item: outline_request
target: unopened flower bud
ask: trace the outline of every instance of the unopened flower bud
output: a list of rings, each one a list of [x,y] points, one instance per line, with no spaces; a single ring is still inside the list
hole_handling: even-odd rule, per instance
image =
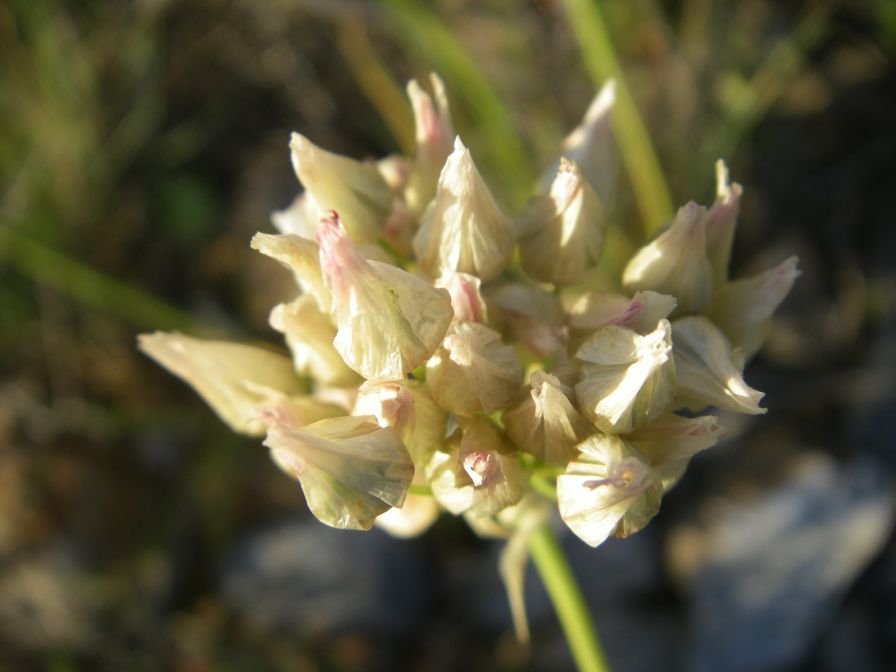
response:
[[[739,352],[734,352],[724,335],[714,324],[704,317],[694,316],[680,319],[673,323],[674,358],[677,374],[677,395],[683,404],[694,410],[701,410],[709,405],[735,413],[762,414],[768,409],[760,407],[759,402],[765,394],[747,386],[742,377],[743,359]]]
[[[580,347],[575,356],[584,363],[582,380],[575,387],[580,407],[602,431],[613,434],[626,433],[657,418],[671,406],[675,388],[675,368],[672,358],[671,326],[667,320],[661,320],[654,331],[644,336],[622,327],[610,326],[600,329]]]
[[[739,205],[742,192],[741,186],[737,183],[729,184],[728,175],[728,170],[723,161],[719,160],[716,164],[717,186],[717,196],[715,202],[706,214],[706,244],[707,256],[712,266],[714,280],[717,285],[726,281],[728,277],[728,269],[739,210]]]
[[[797,268],[797,257],[790,257],[778,266],[755,276],[727,283],[716,290],[708,311],[708,315],[730,340],[733,346],[741,350],[745,358],[749,359],[759,350],[766,338],[771,327],[771,319],[774,312],[789,293],[800,272]]]
[[[290,396],[302,392],[302,386],[289,358],[262,348],[230,342],[192,338],[180,333],[157,333],[140,335],[138,342],[141,350],[165,368],[189,384],[234,431],[253,436],[264,434],[264,426],[257,418],[258,408],[270,401],[270,390]]]
[[[271,449],[272,458],[283,471],[299,480],[311,512],[323,523],[341,529],[370,529],[376,517],[390,508],[402,506],[409,485],[414,475],[414,468],[410,456],[393,429],[380,427],[371,417],[340,417],[323,420],[303,427],[297,424],[287,408],[276,405],[265,410],[263,417],[268,429],[264,444]]]
[[[636,292],[631,298],[618,294],[603,292],[590,292],[579,297],[569,310],[569,323],[573,330],[584,332],[592,332],[602,327],[612,325],[626,327],[642,335],[654,331],[660,319],[668,318],[677,304],[675,297],[648,290]]]
[[[502,414],[502,421],[509,437],[518,448],[550,464],[565,465],[575,456],[575,446],[596,430],[573,406],[574,390],[562,384],[559,379],[548,373],[537,371],[530,376],[530,394],[520,403]]]
[[[290,144],[293,165],[296,174],[315,204],[320,208],[319,217],[329,210],[339,211],[351,239],[359,243],[376,243],[382,236],[382,226],[391,212],[394,196],[375,165],[364,163],[326,151],[316,146],[303,136],[294,132]]]
[[[287,344],[292,354],[296,371],[303,375],[311,376],[326,385],[345,386],[359,383],[359,376],[347,366],[332,344],[337,332],[330,318],[319,310],[311,296],[304,295],[291,302],[277,305],[271,312],[269,320],[271,327],[284,335]]]
[[[331,294],[332,314],[338,327],[334,346],[348,365],[367,379],[386,380],[399,379],[424,362],[436,349],[450,324],[453,314],[448,292],[434,287],[401,269],[379,262],[365,260],[340,227],[338,218],[335,213],[323,221],[318,235],[321,267],[325,283]]]
[[[435,195],[440,172],[452,150],[452,142],[455,136],[449,107],[443,83],[437,75],[431,73],[430,78],[435,100],[414,80],[410,81],[407,90],[414,113],[416,134],[416,151],[414,171],[406,194],[406,198],[411,208],[420,215]]]
[[[486,323],[488,316],[487,307],[480,290],[481,280],[476,276],[465,273],[449,271],[442,274],[435,282],[435,286],[447,289],[451,297],[451,301],[454,312],[454,319],[460,321]]]
[[[615,181],[615,161],[610,124],[610,119],[615,100],[615,80],[608,80],[592,101],[580,125],[570,133],[562,143],[561,154],[578,165],[584,177],[588,181],[603,203],[608,203],[614,191]],[[542,175],[539,186],[540,193],[548,193],[555,178],[558,164],[557,162]]]
[[[477,516],[492,515],[518,502],[526,491],[529,476],[519,465],[517,458],[499,430],[489,420],[475,419],[465,426],[461,438],[455,437],[445,450],[436,452],[427,469],[433,493],[440,503],[451,513],[458,514],[468,511]]]
[[[505,345],[498,333],[481,324],[466,322],[455,322],[449,330],[442,344],[426,364],[426,383],[434,400],[444,409],[461,416],[470,416],[476,413],[491,413],[505,406],[518,391],[521,383],[522,368],[512,347]]]
[[[705,208],[694,203],[690,203],[680,208],[668,229],[642,249],[630,260],[623,273],[623,283],[628,290],[652,290],[674,296],[678,301],[677,314],[686,315],[701,311],[709,301],[712,289],[712,268],[706,255]]]
[[[296,282],[303,292],[312,296],[321,311],[328,312],[330,308],[330,294],[324,284],[321,273],[318,247],[315,242],[294,234],[273,235],[264,233],[256,233],[250,243],[252,248],[279,262],[293,273]]]
[[[649,463],[662,482],[664,492],[669,490],[682,476],[690,460],[695,454],[716,444],[724,432],[715,416],[708,415],[691,418],[680,416],[673,413],[668,413],[655,421],[628,434],[624,437],[632,446],[648,459]]]
[[[539,357],[545,357],[556,353],[564,348],[567,342],[567,333],[562,306],[556,296],[536,286],[517,282],[501,284],[487,293],[487,299],[497,310],[491,311],[490,318],[496,327],[506,334],[508,339],[522,344]]]
[[[419,264],[428,275],[435,278],[446,271],[458,271],[473,274],[485,281],[492,280],[502,272],[510,259],[514,243],[514,232],[510,221],[501,211],[473,162],[468,150],[457,137],[454,151],[447,160],[439,178],[436,196],[422,217],[422,224],[414,239],[413,245]]]
[[[557,479],[558,504],[561,518],[577,536],[590,546],[595,547],[602,543],[611,535],[626,537],[642,529],[659,510],[662,487],[660,480],[643,457],[620,437],[595,433],[578,446],[579,455]]]
[[[548,196],[538,195],[529,201],[519,218],[518,227],[521,261],[524,270],[537,280],[563,286],[582,282],[588,270],[596,264],[602,250],[606,225],[604,209],[593,189],[587,182],[576,164],[563,158]]]

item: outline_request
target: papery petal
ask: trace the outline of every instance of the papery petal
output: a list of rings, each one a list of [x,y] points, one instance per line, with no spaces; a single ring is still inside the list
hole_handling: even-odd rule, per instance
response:
[[[277,305],[271,312],[269,320],[271,327],[283,334],[292,354],[295,367],[300,374],[310,376],[324,384],[338,386],[346,386],[359,383],[359,376],[347,366],[333,346],[337,331],[330,318],[319,310],[311,296],[304,295],[291,302]]]
[[[459,438],[456,434],[443,451],[436,451],[427,468],[427,472],[434,495],[442,506],[455,515],[468,511],[478,516],[492,515],[518,502],[526,491],[529,475],[521,468],[515,455],[499,430],[486,419],[473,419],[465,426]]]
[[[569,324],[575,331],[592,332],[604,326],[613,325],[626,327],[642,335],[654,331],[660,319],[668,318],[678,303],[674,297],[647,290],[637,292],[630,298],[617,294],[602,292],[590,292],[579,297],[569,310]]]
[[[712,268],[706,254],[706,229],[705,208],[694,203],[689,203],[680,209],[668,229],[637,253],[629,262],[623,274],[623,283],[628,290],[652,290],[674,296],[678,301],[677,314],[689,314],[701,311],[708,303],[712,289]]]
[[[303,292],[312,296],[321,311],[328,312],[330,308],[330,295],[324,284],[321,272],[318,247],[315,242],[294,234],[275,235],[262,233],[255,233],[250,244],[252,248],[274,259],[293,272],[296,282]]]
[[[728,279],[728,269],[739,210],[739,204],[743,188],[737,183],[729,184],[728,177],[728,171],[723,161],[719,160],[716,164],[717,184],[717,196],[715,202],[706,214],[706,244],[707,256],[712,266],[715,284],[719,285]]]
[[[435,286],[449,290],[455,320],[473,322],[486,323],[488,318],[487,306],[481,294],[481,280],[476,276],[465,273],[449,271],[442,274],[435,282]]]
[[[773,313],[789,293],[800,272],[797,267],[797,257],[790,257],[776,267],[754,276],[724,284],[716,290],[708,311],[708,315],[730,340],[733,346],[740,349],[745,358],[749,359],[760,349],[769,332]]]
[[[584,362],[582,379],[575,387],[580,407],[601,430],[608,433],[626,433],[657,418],[670,407],[674,394],[675,368],[671,355],[672,351],[671,329],[668,320],[661,320],[654,331],[644,337],[623,327],[611,326],[601,328],[578,349],[576,357]]]
[[[381,238],[383,225],[392,210],[393,196],[388,186],[375,165],[364,163],[326,151],[316,146],[301,134],[293,133],[290,144],[292,163],[297,176],[319,209],[318,217],[331,210],[339,211],[351,239],[359,243],[375,243]]]
[[[294,198],[290,205],[285,209],[273,212],[271,216],[271,222],[280,234],[292,234],[313,241],[320,223],[320,209],[308,193],[304,192]]]
[[[318,235],[322,273],[332,299],[332,313],[338,329],[334,345],[347,365],[369,380],[395,380],[422,364],[435,350],[444,335],[453,316],[448,292],[434,287],[401,269],[374,261],[366,261],[343,232],[335,214],[324,222]]]
[[[612,140],[610,124],[611,113],[615,102],[615,80],[608,80],[592,101],[580,125],[569,134],[561,145],[561,154],[579,165],[584,176],[604,203],[608,203],[614,192],[616,178],[615,157]],[[551,168],[543,173],[539,185],[539,191],[544,194],[549,191],[559,163],[555,161]]]
[[[503,413],[502,421],[509,437],[518,448],[550,464],[565,466],[575,455],[575,446],[596,430],[573,406],[574,390],[561,383],[559,379],[548,373],[537,371],[530,376],[530,394],[520,403]]]
[[[437,75],[431,73],[430,78],[435,100],[414,80],[409,81],[407,89],[414,113],[415,121],[416,152],[414,171],[406,196],[411,209],[418,213],[422,213],[435,194],[440,173],[452,150],[452,142],[455,136],[449,107],[443,83]]]
[[[415,471],[410,456],[393,429],[380,427],[371,417],[342,417],[323,420],[303,427],[298,426],[287,408],[277,405],[265,410],[263,418],[269,428],[264,444],[271,449],[272,457],[281,469],[299,480],[311,512],[323,523],[341,529],[369,529],[377,516],[394,506],[401,507]]]
[[[269,401],[269,394],[264,390],[272,390],[287,395],[297,394],[303,391],[302,383],[296,375],[290,358],[262,348],[230,342],[194,338],[177,333],[157,333],[141,335],[138,340],[140,349],[165,368],[185,381],[205,400],[224,422],[237,432],[254,436],[264,434],[264,425],[256,418],[259,407]]]
[[[475,275],[485,281],[493,279],[503,271],[510,259],[514,243],[514,232],[510,221],[501,211],[473,162],[468,150],[457,137],[454,151],[449,157],[440,175],[435,198],[423,214],[421,226],[414,239],[413,245],[419,265],[431,277],[437,277],[446,271],[458,271]]]
[[[673,413],[668,413],[657,420],[626,435],[625,439],[647,459],[657,475],[661,479],[664,491],[669,490],[682,476],[691,458],[697,453],[715,445],[724,432],[715,416],[708,415],[691,418],[680,416]]]
[[[556,296],[536,286],[520,282],[504,283],[488,291],[486,297],[488,302],[497,309],[490,312],[491,326],[503,332],[508,340],[523,344],[539,357],[545,357],[556,353],[564,348],[567,342],[567,333],[562,306]]]
[[[423,383],[412,380],[401,380],[397,381],[368,381],[360,387],[353,414],[358,415],[371,415],[377,418],[380,425],[395,428],[411,455],[417,468],[421,472],[435,450],[443,448],[445,440],[447,421],[447,415],[432,399]]]
[[[480,323],[455,322],[450,328],[442,344],[428,361],[426,367],[426,384],[434,400],[443,408],[458,415],[470,416],[476,413],[491,413],[505,406],[520,389],[522,374],[522,368],[512,347],[504,345],[499,334]]]
[[[574,533],[588,545],[595,547],[602,543],[611,535],[626,537],[642,529],[659,510],[661,491],[661,481],[640,455],[618,436],[595,434],[579,445],[580,456],[568,465],[566,472],[557,478],[558,505],[561,517]]]
[[[606,225],[604,209],[599,199],[574,162],[562,159],[548,196],[535,196],[527,205],[518,221],[520,253],[523,269],[535,279],[557,285],[572,285],[583,281],[588,270],[595,266],[602,250]]]
[[[682,402],[696,410],[711,406],[736,413],[763,414],[768,410],[758,406],[764,394],[748,386],[742,378],[743,359],[736,356],[727,340],[720,330],[705,317],[687,317],[673,322],[674,357],[677,374],[677,392]]]

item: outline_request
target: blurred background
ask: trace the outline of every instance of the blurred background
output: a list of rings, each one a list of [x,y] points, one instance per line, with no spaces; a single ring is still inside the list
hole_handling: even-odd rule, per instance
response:
[[[893,537],[896,425],[896,3],[886,0],[789,2],[689,0],[536,1],[132,0],[127,2],[8,0],[0,5],[0,611],[0,670],[566,670],[572,665],[549,602],[533,574],[526,587],[533,641],[529,649],[516,645],[497,569],[498,545],[478,540],[458,520],[444,519],[419,540],[394,540],[381,533],[336,532],[312,520],[297,484],[279,474],[258,442],[231,434],[191,390],[135,351],[135,334],[160,328],[280,344],[266,322],[268,309],[290,292],[287,274],[248,248],[248,239],[299,192],[286,149],[293,129],[329,149],[360,158],[410,151],[414,135],[403,83],[436,69],[446,82],[458,129],[507,211],[517,212],[565,133],[576,125],[599,84],[612,75],[621,83],[614,130],[620,162],[613,214],[625,248],[687,200],[712,202],[715,159],[724,158],[744,192],[732,272],[747,275],[798,253],[803,271],[765,349],[747,369],[746,381],[766,392],[767,416],[722,419],[730,430],[722,444],[700,456],[646,531],[592,551],[573,538],[563,539],[593,612],[614,670],[886,670],[896,665],[896,544]]]

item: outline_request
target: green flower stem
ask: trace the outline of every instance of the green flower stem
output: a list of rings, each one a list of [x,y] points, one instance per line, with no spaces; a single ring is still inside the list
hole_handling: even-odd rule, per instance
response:
[[[553,604],[572,653],[573,658],[580,672],[608,672],[608,667],[586,604],[564,555],[548,525],[542,525],[531,534],[528,541],[529,553]]]

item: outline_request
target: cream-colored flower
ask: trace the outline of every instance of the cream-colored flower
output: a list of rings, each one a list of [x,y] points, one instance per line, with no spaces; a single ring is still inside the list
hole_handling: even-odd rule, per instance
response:
[[[539,357],[544,357],[558,353],[566,346],[568,336],[562,306],[556,296],[537,286],[520,282],[508,282],[493,288],[486,293],[487,302],[497,309],[489,312],[490,326],[501,331],[508,340],[522,344]]]
[[[259,347],[222,341],[193,338],[177,333],[157,333],[140,335],[138,342],[140,349],[168,370],[189,384],[234,431],[254,436],[264,434],[264,426],[257,418],[258,409],[270,401],[271,391],[287,395],[303,393],[302,383],[295,374],[292,361],[287,357]]]
[[[405,196],[409,205],[414,212],[421,215],[435,194],[440,173],[452,150],[452,145],[455,135],[447,98],[442,80],[435,74],[430,74],[430,80],[435,100],[413,79],[408,83],[407,90],[414,113],[415,122],[416,152],[414,170]]]
[[[677,374],[677,395],[681,402],[694,410],[701,410],[709,406],[737,413],[762,414],[767,411],[758,405],[764,394],[748,386],[742,378],[743,359],[739,352],[734,352],[723,333],[706,318],[698,316],[679,319],[673,323],[674,358]]]
[[[728,171],[723,161],[719,160],[716,164],[717,186],[717,196],[715,202],[706,214],[706,244],[707,256],[712,266],[714,280],[717,285],[727,281],[730,257],[739,210],[742,188],[738,183],[729,184]]]
[[[630,290],[652,290],[674,296],[679,301],[676,313],[684,315],[700,312],[707,304],[711,296],[713,278],[712,269],[706,253],[706,213],[704,208],[694,203],[689,203],[679,210],[669,227],[653,241],[638,251],[625,268],[623,275],[623,285]]]
[[[317,210],[315,219],[319,220],[330,210],[338,211],[351,238],[358,243],[376,243],[382,236],[382,226],[389,216],[393,206],[393,194],[375,165],[361,162],[326,151],[316,146],[301,134],[293,133],[290,144],[292,163],[297,176],[306,189],[306,193],[311,199],[307,207],[313,212],[312,201]]]
[[[395,381],[367,381],[360,387],[353,412],[354,415],[371,415],[377,418],[380,425],[395,428],[403,442],[410,452],[416,467],[421,471],[434,451],[443,447],[445,440],[447,421],[447,414],[431,398],[425,385],[419,381],[404,379]]]
[[[435,286],[447,289],[450,295],[455,320],[471,322],[487,323],[488,319],[487,305],[481,294],[481,280],[476,276],[465,273],[449,271],[442,274],[435,282]]]
[[[773,313],[789,293],[800,272],[797,268],[797,257],[790,257],[776,267],[754,276],[724,284],[716,290],[708,311],[708,315],[730,340],[733,346],[740,349],[746,359],[750,358],[760,349],[770,330]]]
[[[426,469],[434,495],[443,507],[456,515],[468,511],[477,516],[490,516],[520,501],[527,488],[529,474],[521,468],[513,451],[497,428],[488,419],[476,418],[464,424],[462,433],[456,433],[444,451],[436,451]]]
[[[588,108],[580,125],[567,136],[561,145],[561,155],[575,162],[603,203],[609,203],[613,195],[616,178],[616,164],[611,133],[610,122],[612,110],[615,103],[615,80],[608,80],[594,98]],[[539,185],[539,191],[547,194],[556,175],[559,160],[555,162],[542,176]]]
[[[668,413],[648,425],[637,429],[623,438],[648,459],[651,466],[662,482],[664,491],[669,490],[682,476],[690,460],[695,454],[716,444],[724,432],[716,417],[708,415],[691,418],[680,416],[673,413]]]
[[[577,331],[590,333],[604,326],[614,325],[628,328],[642,335],[654,331],[660,319],[668,318],[677,304],[675,297],[647,290],[635,292],[631,298],[618,294],[606,292],[589,292],[579,297],[570,308],[568,321],[571,328]]]
[[[588,270],[595,266],[602,250],[605,234],[606,220],[603,206],[575,163],[561,158],[559,169],[547,196],[537,195],[528,202],[518,221],[518,234],[522,266],[534,279],[564,286],[583,282]]]
[[[269,429],[264,444],[270,448],[273,459],[284,472],[299,480],[311,512],[323,523],[341,529],[370,529],[376,517],[392,507],[401,507],[414,474],[414,469],[410,456],[393,429],[380,427],[372,417],[340,417],[323,420],[301,427],[283,405],[274,405],[263,411],[262,418]]]
[[[271,327],[283,334],[292,355],[296,371],[303,375],[311,376],[316,380],[326,385],[347,386],[359,383],[359,375],[348,367],[333,346],[337,331],[329,317],[320,311],[314,300],[309,295],[303,295],[291,302],[277,305],[271,312],[269,320]]]
[[[671,406],[675,388],[675,366],[672,359],[671,327],[667,320],[661,320],[654,331],[644,336],[622,327],[608,326],[600,329],[580,347],[575,356],[584,363],[582,379],[575,387],[580,407],[602,431],[614,434],[628,432],[657,418]]]
[[[454,322],[450,328],[442,344],[428,361],[426,367],[426,383],[434,400],[443,408],[458,415],[470,416],[476,413],[491,413],[505,406],[520,389],[522,376],[522,368],[512,347],[506,346],[498,333],[481,324],[468,322]]]
[[[324,284],[321,273],[318,247],[315,242],[295,234],[286,234],[276,235],[261,233],[256,233],[250,244],[252,248],[279,262],[293,273],[296,282],[303,292],[313,297],[321,311],[326,312],[330,311],[330,295]]]
[[[590,546],[595,547],[602,543],[611,535],[626,537],[642,529],[659,510],[662,487],[660,480],[643,457],[620,437],[596,433],[578,445],[579,455],[557,479],[558,506],[563,520],[577,536]]]
[[[458,271],[475,275],[485,281],[492,280],[502,272],[510,259],[514,243],[514,232],[511,222],[500,209],[473,162],[468,150],[457,137],[454,149],[441,172],[435,197],[423,215],[421,227],[414,238],[413,245],[419,265],[431,277],[437,277],[446,271]]]
[[[331,295],[331,310],[337,326],[334,346],[348,366],[370,380],[396,380],[425,362],[441,341],[453,317],[449,294],[398,268],[374,261],[366,261],[341,229],[338,217],[334,214],[323,222],[318,235],[321,267],[325,283]]]
[[[574,389],[562,384],[558,378],[542,371],[534,371],[530,377],[530,393],[523,401],[503,413],[502,421],[509,437],[518,448],[550,464],[565,466],[575,455],[575,446],[595,431],[594,427],[573,407]]]

